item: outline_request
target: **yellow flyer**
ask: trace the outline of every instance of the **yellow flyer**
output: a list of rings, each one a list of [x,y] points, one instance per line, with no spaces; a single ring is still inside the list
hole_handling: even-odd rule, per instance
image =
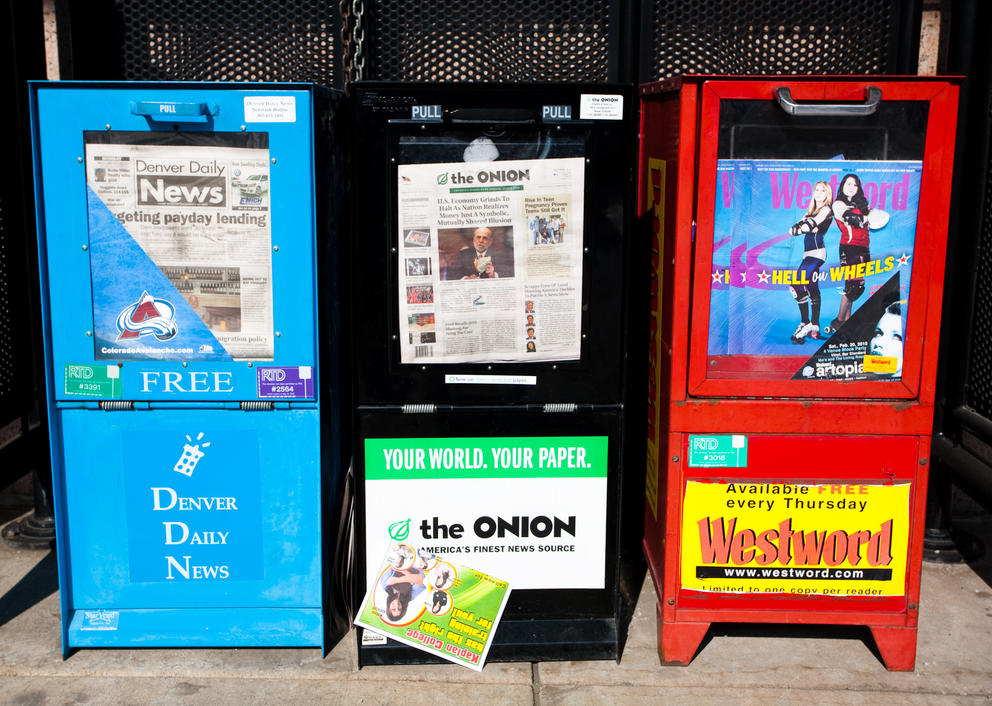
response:
[[[857,484],[802,484],[762,482],[707,482],[688,480],[683,505],[681,548],[681,586],[686,589],[720,593],[818,595],[849,597],[903,596],[905,591],[909,530],[910,483],[887,485]]]

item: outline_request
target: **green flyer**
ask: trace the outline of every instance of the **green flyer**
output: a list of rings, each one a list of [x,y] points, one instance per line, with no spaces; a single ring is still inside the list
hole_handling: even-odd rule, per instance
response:
[[[509,583],[464,566],[453,563],[440,556],[406,543],[392,543],[379,569],[376,580],[366,594],[355,624],[379,634],[478,671],[482,670],[491,642],[510,593]]]

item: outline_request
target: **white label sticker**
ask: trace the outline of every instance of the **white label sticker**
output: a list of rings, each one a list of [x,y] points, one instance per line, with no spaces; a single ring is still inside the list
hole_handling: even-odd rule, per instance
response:
[[[244,100],[245,123],[291,123],[296,121],[296,107],[295,96],[246,96]]]
[[[376,645],[374,646],[384,645],[387,643],[387,639],[384,635],[374,632],[367,628],[362,631],[361,645],[365,646],[369,646]]]
[[[614,94],[582,94],[580,102],[580,119],[603,120],[621,120],[623,116],[623,96]]]
[[[101,610],[93,611],[81,611],[79,623],[79,629],[85,631],[117,631],[119,623],[119,611]]]
[[[445,384],[484,384],[507,385],[536,385],[536,376],[518,375],[467,375],[447,374],[445,377]]]

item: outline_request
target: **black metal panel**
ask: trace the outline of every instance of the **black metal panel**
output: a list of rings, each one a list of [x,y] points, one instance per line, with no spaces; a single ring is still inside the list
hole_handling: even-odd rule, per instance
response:
[[[986,504],[992,503],[992,46],[986,32],[992,19],[992,6],[985,0],[956,0],[952,3],[947,72],[968,76],[962,88],[951,209],[936,400],[931,485],[936,487],[951,482]],[[949,507],[942,507],[940,515],[946,525],[951,515]]]
[[[626,0],[504,0],[500,2],[465,2],[461,0],[367,0],[369,25],[367,34],[369,65],[364,77],[385,80],[443,82],[598,82],[628,80],[624,58],[636,55],[636,46],[625,27],[633,14],[634,3]]]
[[[682,74],[699,73],[743,75],[748,74],[857,74],[916,73],[921,11],[919,0],[839,0],[801,3],[788,0],[645,0],[642,6],[640,79],[647,82]]]
[[[26,80],[45,77],[44,51],[41,3],[9,0],[3,6],[6,23],[0,24],[3,48],[3,77],[0,89],[14,135],[6,145],[4,167],[0,172],[0,432],[0,488],[24,475],[36,461],[28,454],[43,447],[48,436],[37,418],[29,420],[43,389],[37,274],[37,251],[34,221],[30,134]]]
[[[978,228],[976,233],[978,242],[977,260],[975,265],[974,308],[970,356],[965,391],[965,403],[986,418],[992,419],[992,181],[989,177],[992,172],[992,150],[988,151],[984,166],[984,195],[977,189],[973,196],[981,198],[983,204]],[[992,121],[987,121],[986,130],[992,131]]]
[[[18,376],[30,362],[24,353],[31,352],[29,348],[18,345],[15,336],[19,338],[25,324],[25,311],[14,305],[13,296],[24,287],[24,273],[21,267],[13,267],[12,257],[16,259],[17,254],[23,251],[23,246],[17,247],[11,240],[23,240],[23,234],[12,221],[12,204],[6,192],[0,192],[0,423],[5,423],[19,416],[22,404],[24,383],[30,381]]]
[[[580,96],[586,89],[572,84],[503,86],[483,85],[438,86],[421,84],[364,82],[354,84],[356,130],[354,148],[362,157],[356,165],[352,195],[360,236],[354,239],[356,394],[358,404],[379,405],[432,402],[457,404],[574,402],[615,405],[623,400],[625,380],[641,380],[640,371],[626,371],[625,358],[640,347],[639,322],[646,320],[646,277],[631,276],[635,266],[647,266],[643,259],[636,260],[631,228],[633,191],[631,182],[636,142],[633,95],[630,86],[600,85],[588,89],[591,93],[607,92],[624,97],[624,120],[563,122],[555,125],[535,124],[524,127],[528,135],[554,134],[571,136],[587,133],[583,214],[585,239],[582,298],[582,338],[580,359],[556,362],[471,363],[422,366],[401,362],[399,317],[397,308],[398,234],[396,189],[399,137],[433,133],[435,126],[408,122],[412,105],[441,105],[447,115],[458,109],[482,110],[492,121],[464,128],[470,137],[510,129],[500,123],[499,110],[522,110],[539,117],[542,105],[572,105],[577,117]],[[446,385],[445,374],[489,374],[533,375],[538,379],[535,385]],[[557,144],[557,137],[540,144]],[[436,129],[454,127],[449,121]],[[633,334],[639,343],[627,342]],[[534,158],[530,152],[520,158]]]
[[[59,29],[64,51],[62,67],[63,78],[107,80],[288,81],[311,82],[333,87],[340,78],[340,21],[337,2],[324,0],[173,0],[166,2],[155,0],[59,0]]]
[[[643,535],[641,489],[643,485],[643,454],[637,467],[628,463],[632,444],[624,444],[624,415],[619,409],[571,414],[545,414],[520,408],[492,407],[471,409],[464,408],[431,414],[403,414],[376,409],[359,410],[355,458],[357,496],[355,594],[358,604],[366,593],[365,506],[376,500],[365,492],[364,440],[374,438],[440,438],[467,437],[483,433],[488,436],[606,436],[609,440],[608,463],[609,471],[605,497],[598,498],[606,507],[606,550],[601,559],[605,578],[603,589],[514,589],[505,609],[488,656],[490,662],[598,659],[619,659],[625,645],[629,623],[647,571],[639,541]],[[382,646],[360,646],[359,665],[441,662],[423,652],[392,641]],[[421,546],[427,541],[414,530],[410,541]],[[411,509],[411,513],[427,512],[428,508]],[[590,573],[600,568],[591,562]]]

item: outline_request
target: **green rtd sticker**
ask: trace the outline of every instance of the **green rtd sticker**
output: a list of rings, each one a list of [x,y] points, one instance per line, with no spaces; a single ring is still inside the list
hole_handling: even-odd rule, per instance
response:
[[[116,365],[67,364],[64,367],[64,391],[65,395],[118,399],[122,398],[122,386],[120,376],[120,368]]]
[[[747,466],[747,437],[743,435],[689,435],[688,467],[742,468]]]

